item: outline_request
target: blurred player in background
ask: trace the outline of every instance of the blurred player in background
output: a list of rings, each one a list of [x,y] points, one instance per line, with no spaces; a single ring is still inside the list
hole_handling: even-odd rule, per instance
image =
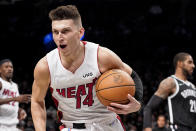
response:
[[[195,131],[196,129],[196,123],[195,125],[196,119],[196,89],[194,85],[189,81],[188,82],[188,78],[192,76],[193,71],[195,67],[192,56],[191,55],[187,53],[182,52],[177,54],[176,54],[173,60],[173,62],[175,69],[175,74],[163,80],[160,84],[157,91],[155,93],[151,98],[144,110],[144,119],[143,123],[145,131],[151,131],[152,121],[152,113],[163,101],[167,99],[168,101],[170,128],[173,131]]]
[[[117,114],[126,114],[138,111],[141,106],[140,101],[142,100],[143,92],[143,87],[140,79],[136,72],[133,71],[127,64],[123,63],[119,57],[115,53],[108,49],[91,42],[85,42],[80,40],[84,33],[84,27],[83,29],[80,15],[76,7],[72,5],[65,6],[61,6],[49,12],[49,16],[52,21],[52,29],[54,41],[58,47],[50,52],[37,63],[34,72],[34,79],[32,93],[31,110],[36,131],[46,131],[46,119],[45,98],[48,87],[51,87],[52,95],[58,110],[58,115],[62,124],[61,129],[59,130],[66,131],[70,130],[75,131],[81,130],[84,131],[122,131],[124,130],[118,118]],[[127,96],[130,101],[127,105],[112,103],[111,106],[106,107],[101,104],[96,96],[95,87],[96,80],[101,74],[110,69],[120,69],[129,73],[134,80],[136,85],[136,93],[135,98],[130,95]]]
[[[25,109],[19,108],[19,103],[26,103],[30,102],[31,97],[32,96],[27,94],[23,95],[20,95],[18,89],[18,85],[14,82],[12,81],[13,73],[13,65],[10,59],[4,59],[0,61],[0,131],[18,131],[20,130],[16,127],[19,121],[25,119],[26,115]]]
[[[152,131],[169,131],[168,127],[167,129],[167,124],[166,119],[164,115],[159,115],[157,118],[156,126],[154,127]]]

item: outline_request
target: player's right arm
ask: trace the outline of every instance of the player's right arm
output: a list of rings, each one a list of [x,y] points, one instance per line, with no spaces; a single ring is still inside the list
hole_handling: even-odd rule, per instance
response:
[[[34,124],[36,131],[46,131],[46,113],[45,104],[45,100],[44,100],[49,86],[50,80],[50,75],[48,65],[46,58],[47,57],[45,57],[41,59],[37,64],[34,71],[34,80],[32,90],[31,108],[31,111]]]
[[[167,78],[163,80],[160,84],[157,91],[154,94],[149,101],[144,109],[144,116],[143,123],[144,131],[152,131],[152,111],[156,109],[157,109],[158,106],[171,94],[175,92],[176,88],[175,82],[174,82],[173,78]]]
[[[23,94],[25,95],[16,96],[18,97],[6,98],[2,98],[4,99],[0,98],[0,105],[4,104],[8,104],[9,102],[16,101],[20,103],[29,103],[31,98],[31,95],[29,94]]]
[[[10,103],[8,102],[14,101],[13,98],[8,98],[4,99],[0,98],[0,105]],[[2,84],[0,80],[0,91],[2,88]]]
[[[30,94],[24,94],[26,95],[21,95],[16,97],[6,98],[0,98],[0,105],[7,104],[10,102],[15,101],[16,101],[20,103],[26,103],[30,102],[31,96]],[[0,80],[0,91],[2,88],[2,84]]]

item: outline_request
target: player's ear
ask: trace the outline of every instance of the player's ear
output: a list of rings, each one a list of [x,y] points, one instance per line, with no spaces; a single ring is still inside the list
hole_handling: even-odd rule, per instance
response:
[[[80,35],[79,34],[81,40],[82,36],[83,37],[85,30],[82,26],[79,31]]]
[[[182,67],[183,66],[183,62],[182,61],[178,61],[177,63],[178,67]]]

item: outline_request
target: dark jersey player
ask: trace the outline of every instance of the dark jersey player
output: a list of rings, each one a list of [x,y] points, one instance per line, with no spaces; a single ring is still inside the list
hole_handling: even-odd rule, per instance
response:
[[[175,74],[163,80],[160,84],[157,91],[155,93],[151,98],[147,105],[144,109],[144,131],[152,131],[151,125],[152,121],[151,119],[152,115],[152,111],[156,109],[163,101],[167,99],[168,101],[169,116],[170,124],[170,129],[173,131],[196,131],[196,89],[194,85],[189,81],[187,80],[189,76],[192,76],[193,71],[195,67],[193,60],[193,59],[190,54],[181,52],[181,53],[176,54],[173,61],[174,63],[175,70]]]

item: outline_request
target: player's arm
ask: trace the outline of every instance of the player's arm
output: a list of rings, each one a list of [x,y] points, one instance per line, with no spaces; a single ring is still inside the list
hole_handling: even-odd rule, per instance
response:
[[[21,95],[16,97],[8,98],[2,98],[4,99],[0,98],[0,105],[4,104],[8,104],[9,102],[16,101],[20,103],[29,103],[31,99],[31,95],[29,94],[24,94],[26,95]]]
[[[107,48],[103,47],[100,46],[98,52],[98,62],[99,68],[101,72],[102,73],[103,73],[111,69],[120,69],[130,74],[132,73],[132,68],[128,65],[122,62],[122,60],[112,51]]]
[[[0,105],[4,104],[8,104],[9,102],[16,101],[22,103],[28,103],[30,101],[31,97],[31,95],[29,94],[25,94],[27,95],[16,96],[18,97],[6,98],[0,98]],[[0,81],[0,91],[2,88],[2,84]]]
[[[18,113],[18,119],[20,120],[24,120],[26,118],[27,114],[25,110],[21,108],[19,108]]]
[[[0,105],[7,104],[12,101],[14,101],[14,99],[12,98],[8,98],[4,99],[0,98]]]
[[[4,99],[0,98],[0,105],[9,103],[10,102],[15,100],[12,98],[8,98]],[[2,84],[0,80],[0,91],[2,88]]]
[[[144,116],[143,123],[144,131],[152,131],[152,113],[168,96],[174,92],[175,92],[176,88],[176,86],[174,80],[171,78],[167,78],[163,80],[160,84],[157,91],[155,93],[151,98],[144,109]]]
[[[34,72],[34,80],[32,90],[31,108],[31,111],[34,124],[36,131],[46,131],[46,114],[45,103],[45,99],[44,101],[49,85],[50,81],[50,77],[49,70],[47,62],[46,57],[45,57],[41,59],[36,66]]]
[[[134,79],[137,77],[140,81],[139,82],[141,83],[141,81],[139,77],[136,73],[137,72],[134,72],[131,67],[123,62],[122,61],[115,53],[108,49],[100,46],[98,54],[98,58],[99,68],[102,73],[103,73],[108,70],[113,69],[120,69],[126,72],[131,75],[133,75],[133,71],[135,74]],[[110,104],[112,105],[107,108],[112,111],[117,113],[118,114],[127,114],[129,113],[138,111],[141,107],[141,105],[135,98],[130,95],[128,95],[128,99],[130,100],[130,103],[126,105],[119,104],[113,103]],[[142,84],[134,83],[136,84],[136,95],[138,92],[137,87],[142,89],[138,91],[142,91],[138,93],[142,96],[140,97],[144,96],[140,94],[141,93],[143,94],[143,88]],[[117,108],[112,108],[115,107]],[[139,87],[140,86],[142,87]]]
[[[8,98],[4,99],[0,98],[0,105],[10,103],[8,102],[14,101],[13,98]],[[2,88],[2,84],[0,80],[0,91]]]

